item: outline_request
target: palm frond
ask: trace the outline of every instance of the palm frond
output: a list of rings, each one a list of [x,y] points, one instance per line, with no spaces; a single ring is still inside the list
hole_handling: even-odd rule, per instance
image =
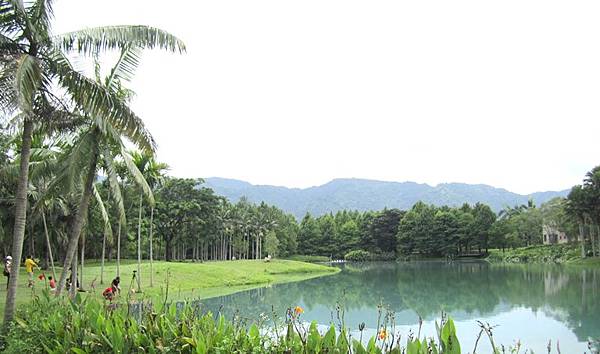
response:
[[[182,53],[185,52],[185,45],[181,40],[165,31],[152,27],[140,25],[134,26],[120,25],[122,26],[111,26],[92,28],[67,33],[60,35],[55,38],[55,43],[61,48],[66,51],[75,51],[81,54],[89,55],[107,50],[122,49],[128,46],[133,46],[151,49],[155,48],[169,51]]]
[[[20,32],[22,32],[23,23],[26,17],[26,13],[24,5],[22,1],[16,0],[2,0],[0,3],[0,31],[5,34],[11,35],[15,35]]]
[[[16,94],[19,104],[19,108],[25,112],[33,112],[33,102],[35,94],[42,84],[42,74],[36,58],[27,54],[23,54],[17,61],[14,81]]]
[[[144,177],[134,162],[129,154],[125,149],[123,145],[121,145],[121,152],[120,156],[122,157],[124,161],[128,171],[131,175],[136,184],[140,187],[142,191],[146,196],[151,206],[154,206],[154,197],[152,191]]]
[[[53,4],[53,0],[37,0],[31,8],[32,16],[35,21],[39,24],[48,32],[51,26],[51,22],[54,17]]]
[[[123,225],[126,225],[126,215],[125,211],[124,204],[116,170],[112,156],[108,148],[103,149],[104,164],[104,168],[107,174],[108,179],[111,192],[111,197],[114,201],[117,206],[118,215],[120,220]]]
[[[100,194],[97,189],[95,185],[93,185],[93,193],[102,217],[102,219],[104,223],[104,231],[106,235],[110,236],[111,239],[112,237],[112,229],[109,215],[105,207],[105,205]]]
[[[3,57],[0,69],[0,111],[4,112],[6,115],[10,115],[19,110],[19,101],[15,81],[15,74],[17,67],[17,60],[20,56],[12,56],[8,57]]]
[[[95,148],[97,150],[96,140],[93,135],[93,129],[82,132],[78,140],[70,149],[60,161],[60,167],[56,174],[55,178],[51,181],[48,189],[60,191],[66,194],[70,193],[78,186],[82,184],[83,175],[86,171],[89,158]]]
[[[118,92],[121,87],[118,85],[122,80],[129,81],[131,80],[140,62],[141,51],[139,47],[131,46],[127,46],[121,50],[121,53],[118,60],[106,80],[106,86],[110,88],[114,92]]]
[[[148,151],[154,151],[156,147],[156,143],[140,118],[121,100],[116,95],[100,84],[86,77],[75,70],[73,68],[62,53],[55,52],[54,56],[57,66],[57,70],[60,74],[60,80],[62,85],[67,88],[74,102],[87,114],[95,119],[99,128],[106,134],[106,125],[110,124],[120,133],[125,136],[133,143],[141,149]]]

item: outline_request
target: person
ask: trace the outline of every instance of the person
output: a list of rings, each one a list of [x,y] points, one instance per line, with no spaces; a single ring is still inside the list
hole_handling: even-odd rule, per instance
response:
[[[7,290],[8,288],[8,287],[10,279],[10,275],[12,267],[12,258],[10,255],[5,257],[3,274],[4,274],[5,277],[7,277]]]
[[[66,281],[66,286],[67,290],[70,290],[71,284],[72,286],[73,271],[72,267],[69,268],[70,274]],[[77,277],[75,287],[76,285],[76,290],[80,288],[79,283],[79,277]]]
[[[111,302],[112,302],[115,293],[113,289],[112,285],[109,287],[108,287],[103,291],[102,296],[107,300]]]
[[[50,291],[53,292],[56,290],[56,285],[55,281],[52,276],[50,276],[48,277],[49,283]]]
[[[112,280],[111,285],[111,287],[114,295],[115,294],[120,293],[120,277],[118,276]]]
[[[33,259],[33,255],[29,255],[29,256],[25,261],[26,273],[27,271],[29,278],[29,282],[27,286],[32,287],[34,283],[34,277],[33,272],[34,268],[39,268],[38,266]]]

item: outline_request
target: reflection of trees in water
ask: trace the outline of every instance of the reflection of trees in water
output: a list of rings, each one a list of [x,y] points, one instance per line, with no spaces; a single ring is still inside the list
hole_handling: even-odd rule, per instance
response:
[[[286,308],[300,304],[308,311],[314,310],[321,320],[331,318],[330,313],[322,313],[325,309],[334,310],[337,302],[343,300],[349,318],[368,313],[375,317],[380,300],[398,314],[397,321],[412,325],[416,319],[412,310],[426,319],[437,319],[442,311],[450,312],[457,319],[476,319],[505,311],[508,306],[521,306],[530,308],[534,311],[542,311],[569,326],[581,341],[591,336],[597,337],[600,330],[600,302],[597,295],[600,290],[600,271],[596,269],[527,265],[491,265],[485,262],[412,262],[407,263],[368,263],[357,265],[347,265],[342,273],[337,275],[242,292],[216,299],[210,299],[203,301],[209,308],[216,309],[223,303],[225,315],[231,316],[235,309],[243,315],[253,319],[261,313],[271,314],[271,304],[278,315],[283,316]]]

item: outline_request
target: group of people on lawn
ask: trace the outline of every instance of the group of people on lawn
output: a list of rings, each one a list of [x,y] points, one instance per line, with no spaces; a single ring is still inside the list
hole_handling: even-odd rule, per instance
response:
[[[118,276],[112,280],[111,285],[102,292],[102,296],[107,300],[112,302],[116,296],[120,293],[120,277]],[[33,287],[34,283],[34,270],[40,268],[31,255],[26,258],[24,264],[28,277],[28,287]],[[3,274],[7,279],[7,290],[9,283],[13,264],[13,260],[11,256],[6,256],[4,260],[4,267]],[[56,291],[56,282],[51,275],[48,278],[48,285],[51,292]],[[41,273],[38,278],[41,280],[45,280],[45,275]],[[69,287],[71,277],[70,277],[67,281]],[[77,281],[77,287],[79,287],[79,283]]]
[[[34,261],[33,256],[29,255],[26,259],[24,263],[25,268],[28,275],[28,287],[32,287],[34,284],[34,269],[40,269],[37,263]],[[4,265],[3,274],[7,279],[7,283],[6,287],[8,288],[9,283],[13,264],[13,260],[10,255],[5,257],[4,261]],[[56,283],[54,278],[50,276],[48,278],[48,284],[51,291],[54,291],[56,287]],[[41,274],[38,278],[41,280],[45,279],[45,275]]]

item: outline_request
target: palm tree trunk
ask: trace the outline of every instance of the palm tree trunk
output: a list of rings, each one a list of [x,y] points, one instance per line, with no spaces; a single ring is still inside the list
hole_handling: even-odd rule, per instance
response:
[[[61,276],[57,287],[56,294],[59,295],[65,285],[66,280],[69,267],[72,263],[72,261],[77,249],[77,243],[80,236],[83,225],[87,217],[92,191],[93,184],[96,176],[96,171],[98,156],[97,136],[99,132],[95,131],[93,139],[93,146],[94,150],[92,154],[88,168],[87,174],[83,191],[77,212],[71,229],[69,233],[69,239]]]
[[[595,236],[593,231],[595,225],[591,224],[590,225],[590,237],[591,241],[592,257],[596,256],[595,255]]]
[[[579,227],[579,237],[581,245],[581,258],[585,258],[585,242],[583,228],[583,226],[580,222]]]
[[[149,252],[150,264],[150,287],[153,287],[153,223],[154,207],[152,207],[151,210],[150,222],[149,239],[150,248]]]
[[[69,290],[69,294],[71,298],[74,298],[77,290],[78,276],[78,254],[77,249],[73,257],[73,261],[71,269],[72,269],[71,276],[71,284]]]
[[[6,326],[13,320],[16,304],[16,299],[19,271],[19,265],[21,261],[25,231],[27,204],[27,192],[29,172],[29,163],[31,152],[31,147],[33,124],[32,120],[26,119],[23,124],[23,130],[20,159],[19,178],[15,198],[15,220],[13,232],[13,237],[12,254],[14,265],[11,270],[5,305],[4,318],[4,325]]]
[[[116,276],[120,277],[120,270],[121,250],[121,231],[122,227],[121,223],[121,219],[119,218],[118,226],[117,245],[117,264],[116,271],[117,269],[117,274]]]
[[[30,250],[29,254],[33,256],[35,256],[35,239],[34,228],[34,224],[30,219],[29,227],[30,225]]]
[[[598,243],[596,245],[596,252],[597,252],[596,256],[600,256],[600,225],[599,227],[596,223],[596,241],[598,241]]]
[[[56,275],[54,262],[51,244],[47,227],[47,224],[44,210],[42,210],[42,218],[45,236],[47,245],[50,263],[53,277],[53,279],[56,279]]]
[[[103,235],[102,247],[101,264],[100,284],[103,284],[104,270],[105,261],[106,249],[106,232],[104,232]]]
[[[83,279],[84,271],[84,264],[85,244],[85,233],[82,233],[81,238],[81,271],[79,276],[80,282],[80,288],[83,289],[84,289],[84,277]]]
[[[137,252],[138,259],[137,266],[137,284],[138,288],[137,291],[141,291],[141,230],[142,208],[143,196],[142,192],[140,192],[139,203],[138,223]]]

